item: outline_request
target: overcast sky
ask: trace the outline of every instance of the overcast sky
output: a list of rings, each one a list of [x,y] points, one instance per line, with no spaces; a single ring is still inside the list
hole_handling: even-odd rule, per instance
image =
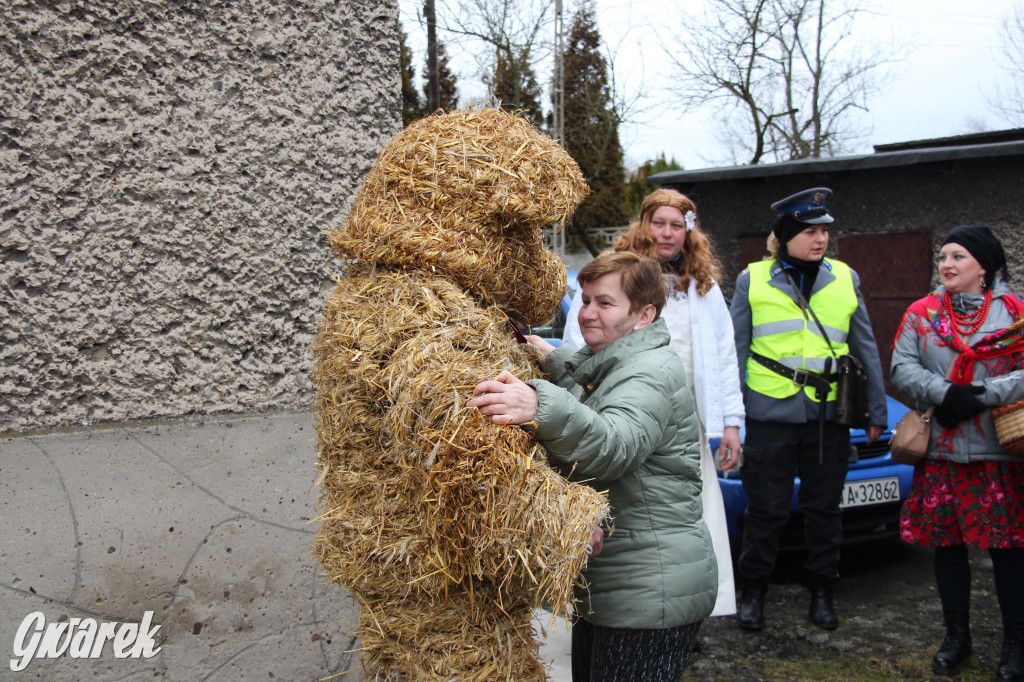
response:
[[[870,102],[870,110],[858,121],[870,133],[854,152],[871,153],[871,145],[1005,128],[1009,127],[988,102],[995,94],[998,83],[1005,78],[996,63],[1000,53],[999,26],[1021,0],[976,0],[970,4],[959,0],[869,0],[866,5],[875,11],[860,16],[849,39],[871,47],[893,41],[906,49],[907,57],[892,67],[892,78],[884,93]],[[690,169],[731,164],[727,153],[715,138],[713,121],[708,114],[693,113],[682,116],[672,101],[673,66],[668,62],[664,47],[669,41],[685,39],[686,27],[678,17],[684,12],[701,12],[702,0],[597,0],[599,29],[614,56],[618,85],[628,96],[642,91],[646,96],[636,120],[619,129],[628,166],[634,166],[663,152]],[[459,87],[462,104],[487,92],[475,77],[476,66],[471,55],[456,45],[451,52],[460,77]],[[399,0],[419,73],[424,57],[425,31],[413,19],[421,1]],[[567,30],[575,3],[564,0]]]

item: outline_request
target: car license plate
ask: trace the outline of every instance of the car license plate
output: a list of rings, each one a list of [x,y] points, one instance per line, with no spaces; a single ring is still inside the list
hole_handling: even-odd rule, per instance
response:
[[[840,507],[851,507],[876,504],[886,502],[899,501],[899,477],[893,477],[847,482],[844,487]]]

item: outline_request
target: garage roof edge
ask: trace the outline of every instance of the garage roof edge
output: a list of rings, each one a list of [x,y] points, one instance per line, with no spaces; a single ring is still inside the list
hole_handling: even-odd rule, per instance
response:
[[[1024,156],[1024,140],[1000,143],[954,146],[897,151],[823,159],[806,159],[770,164],[721,167],[689,171],[667,171],[649,176],[646,180],[647,185],[675,185],[708,181],[729,180],[854,170],[867,170],[877,168],[914,165],[946,161],[1011,156]]]

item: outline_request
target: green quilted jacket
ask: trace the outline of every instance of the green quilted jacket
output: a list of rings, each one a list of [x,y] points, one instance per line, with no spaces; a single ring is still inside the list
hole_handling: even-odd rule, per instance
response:
[[[570,478],[609,493],[613,531],[606,534],[601,554],[590,561],[583,574],[588,586],[577,589],[578,613],[594,624],[607,627],[655,629],[675,627],[705,619],[713,610],[717,588],[717,564],[702,513],[697,416],[680,359],[668,346],[670,336],[662,318],[615,341],[595,356],[588,346],[578,352],[566,345],[549,354],[542,365],[552,381],[530,380],[538,398],[536,439],[547,449],[551,462]]]

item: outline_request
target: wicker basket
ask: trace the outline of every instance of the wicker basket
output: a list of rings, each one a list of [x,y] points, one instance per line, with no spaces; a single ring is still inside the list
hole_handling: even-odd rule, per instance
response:
[[[992,413],[998,439],[1003,448],[1009,453],[1017,455],[1024,455],[1024,399],[1004,406],[993,408]]]

